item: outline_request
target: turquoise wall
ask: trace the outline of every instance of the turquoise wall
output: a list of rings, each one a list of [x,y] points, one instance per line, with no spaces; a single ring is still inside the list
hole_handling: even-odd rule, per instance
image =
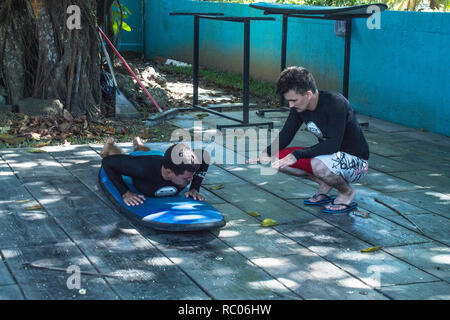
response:
[[[357,112],[385,120],[450,136],[450,108],[447,104],[450,99],[450,13],[431,13],[386,11],[381,13],[381,29],[368,30],[365,19],[353,19],[349,95],[349,99]],[[193,16],[169,16],[169,12],[222,12],[228,16],[264,16],[261,11],[242,4],[191,1],[183,0],[145,0],[145,54],[147,58],[161,56],[187,62],[192,62],[193,28]],[[321,89],[341,91],[343,66],[344,38],[334,35],[334,21],[289,18],[287,65],[302,65],[313,73]],[[243,23],[206,20],[202,19],[200,23],[200,65],[216,69],[241,72],[243,61]],[[282,17],[275,15],[276,21],[255,21],[251,23],[251,77],[275,82],[280,70]]]
[[[124,5],[130,10],[132,14],[124,20],[130,27],[132,31],[128,32],[124,30],[121,31],[120,39],[118,49],[122,51],[128,51],[143,52],[144,50],[144,0],[126,0],[120,2]]]

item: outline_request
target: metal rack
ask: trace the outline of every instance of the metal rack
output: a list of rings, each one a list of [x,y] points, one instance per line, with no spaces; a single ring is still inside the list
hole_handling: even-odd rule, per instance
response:
[[[273,129],[273,122],[251,123],[249,121],[249,98],[250,52],[250,22],[255,20],[262,21],[273,21],[276,19],[269,17],[227,17],[220,13],[176,12],[172,12],[169,14],[173,16],[180,15],[189,15],[194,17],[194,34],[193,57],[193,103],[192,110],[199,110],[213,114],[239,123],[236,124],[226,125],[217,125],[217,129],[221,130],[222,128],[237,127],[260,126],[267,126],[271,129]],[[216,20],[223,21],[244,23],[244,47],[243,78],[243,114],[242,119],[231,117],[213,109],[199,106],[198,103],[199,71],[199,39],[200,19]]]

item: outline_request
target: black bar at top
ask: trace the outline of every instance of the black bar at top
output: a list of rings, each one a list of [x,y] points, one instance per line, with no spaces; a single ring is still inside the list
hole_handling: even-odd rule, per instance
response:
[[[336,15],[328,15],[318,16],[314,15],[294,14],[284,14],[283,16],[291,17],[296,18],[306,18],[313,19],[334,20],[345,20],[349,18],[348,16],[335,14]],[[366,18],[371,16],[373,14],[361,14],[357,15],[352,15],[351,18]],[[264,12],[264,14],[268,15],[273,13]]]
[[[198,17],[202,18],[214,20],[230,21],[237,22],[243,22],[253,20],[259,20],[274,21],[275,19],[276,18],[268,17],[228,17],[210,16],[201,15]]]
[[[221,13],[211,13],[199,12],[195,13],[189,12],[170,12],[169,15],[205,15],[218,16],[222,16],[225,14]]]

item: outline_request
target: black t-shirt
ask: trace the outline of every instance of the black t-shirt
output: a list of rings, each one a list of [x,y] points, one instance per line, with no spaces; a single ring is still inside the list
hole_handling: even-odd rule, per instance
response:
[[[369,147],[354,113],[349,102],[344,96],[337,92],[319,91],[319,99],[316,109],[312,111],[297,112],[294,108],[291,108],[290,113],[279,135],[279,150],[286,148],[291,142],[302,123],[306,124],[307,130],[314,134],[320,140],[317,144],[302,150],[295,150],[292,154],[298,159],[312,158],[321,155],[331,154],[342,151],[366,160],[369,160]],[[267,153],[271,156],[271,145],[267,149]]]
[[[164,180],[162,176],[161,171],[164,156],[156,155],[133,156],[122,154],[119,155],[114,155],[103,158],[102,165],[108,177],[117,189],[121,195],[127,193],[128,189],[122,178],[122,175],[131,177],[134,185],[138,191],[149,197],[154,197],[156,191],[163,187],[170,186],[177,188],[178,192],[182,191],[184,188],[177,185],[168,180]],[[200,186],[208,168],[208,164],[203,161],[193,178],[190,188],[199,191]]]

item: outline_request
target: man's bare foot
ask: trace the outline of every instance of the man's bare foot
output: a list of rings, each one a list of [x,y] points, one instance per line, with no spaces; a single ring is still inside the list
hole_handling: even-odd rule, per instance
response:
[[[332,187],[324,183],[321,183],[317,192],[316,195],[308,199],[311,203],[319,202],[323,200],[324,200],[325,197],[332,188]]]
[[[123,153],[121,149],[118,147],[114,145],[114,139],[111,137],[109,137],[106,142],[101,153],[101,157],[103,158],[109,156],[117,154],[121,154]]]
[[[143,144],[139,137],[134,137],[133,140],[133,147],[134,151],[150,151],[151,149]]]
[[[343,204],[350,205],[355,197],[356,193],[352,187],[350,191],[348,194],[339,193],[335,200],[332,202],[336,204],[334,204],[330,203],[326,208],[326,209],[334,211],[342,210],[346,209],[346,206],[340,205],[338,204]]]

